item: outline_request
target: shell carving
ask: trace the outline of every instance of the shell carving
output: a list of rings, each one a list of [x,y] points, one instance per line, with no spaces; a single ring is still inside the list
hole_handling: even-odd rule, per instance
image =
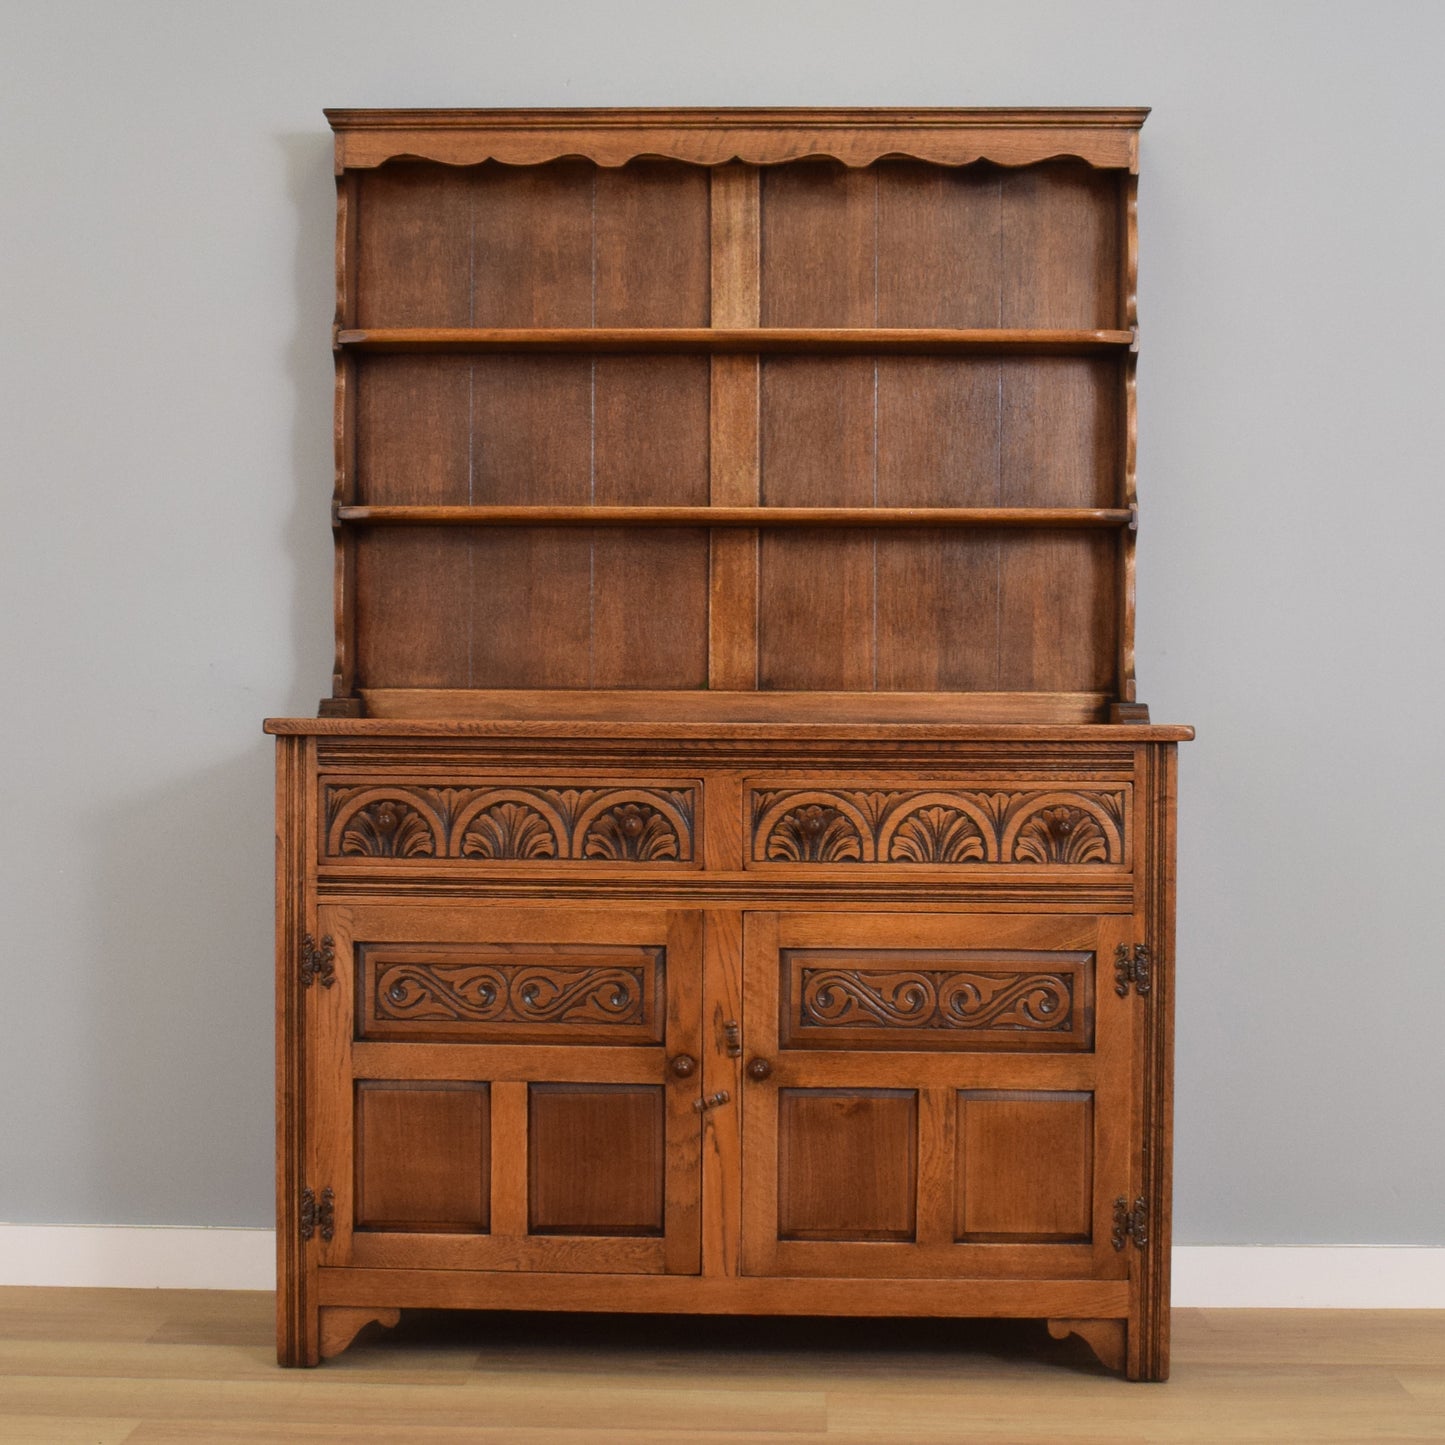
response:
[[[327,857],[414,858],[464,858],[487,862],[590,861],[638,863],[688,863],[693,860],[697,785],[674,788],[632,787],[545,787],[501,782],[471,787],[420,787],[328,786],[325,793],[327,828],[325,850]]]
[[[1089,813],[1078,807],[1059,806],[1044,809],[1032,816],[1018,832],[1012,854],[1012,862],[1071,865],[1109,862],[1108,845],[1098,821]]]
[[[663,814],[656,809],[637,803],[625,803],[607,810],[592,823],[584,838],[583,853],[584,858],[616,862],[646,862],[678,859],[679,841],[676,830]]]
[[[509,802],[495,805],[476,815],[462,833],[461,850],[462,856],[499,860],[549,859],[557,857],[557,844],[552,827],[538,810],[519,803]]]
[[[888,861],[927,864],[977,862],[985,861],[984,835],[975,820],[961,811],[939,805],[920,809],[911,815],[896,829],[888,855]]]
[[[813,863],[857,862],[861,860],[861,836],[856,824],[837,809],[815,804],[808,804],[786,813],[774,824],[767,841],[766,858],[770,861]]]
[[[946,783],[904,790],[817,788],[753,792],[751,862],[798,864],[875,863],[922,866],[1026,863],[1069,866],[1124,866],[1128,860],[1126,842],[1127,790],[1078,787],[1021,790],[965,789]]]
[[[386,798],[376,800],[352,814],[340,840],[341,854],[391,858],[429,857],[435,854],[435,840],[431,827],[417,809],[397,799]]]

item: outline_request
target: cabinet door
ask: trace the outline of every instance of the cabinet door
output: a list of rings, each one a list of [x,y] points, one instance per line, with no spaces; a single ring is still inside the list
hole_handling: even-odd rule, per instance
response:
[[[332,986],[312,987],[311,1177],[332,1189],[332,1237],[323,1244],[322,1264],[371,1267],[695,1274],[699,1267],[700,1096],[698,1059],[701,922],[697,914],[595,909],[376,905],[319,907],[316,933],[328,941],[334,961]]]
[[[1113,968],[1115,949],[1133,935],[1127,917],[834,914],[750,914],[745,921],[745,1045],[743,1102],[743,1272],[750,1274],[864,1276],[1125,1277],[1128,1260],[1112,1246],[1113,1201],[1128,1190],[1133,1134],[1137,998],[1117,996]]]

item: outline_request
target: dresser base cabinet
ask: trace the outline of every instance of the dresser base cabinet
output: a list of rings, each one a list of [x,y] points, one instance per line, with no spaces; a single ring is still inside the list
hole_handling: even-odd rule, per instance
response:
[[[1096,727],[945,740],[823,735],[535,739],[518,730],[301,720],[271,724],[278,737],[279,1356],[284,1364],[314,1365],[406,1307],[1039,1318],[1085,1338],[1104,1363],[1138,1380],[1167,1375],[1174,743],[1179,729]]]

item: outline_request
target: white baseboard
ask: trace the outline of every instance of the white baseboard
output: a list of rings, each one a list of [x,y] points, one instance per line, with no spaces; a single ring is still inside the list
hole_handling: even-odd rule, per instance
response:
[[[1181,1246],[1173,1252],[1173,1302],[1176,1307],[1233,1308],[1445,1308],[1445,1249],[1371,1246]],[[0,1285],[153,1288],[271,1289],[275,1278],[274,1232],[260,1229],[0,1225]]]
[[[0,1224],[0,1285],[29,1285],[131,1288],[268,1289],[275,1288],[275,1241],[272,1229],[39,1225]]]
[[[1177,1307],[1218,1308],[1409,1309],[1445,1309],[1445,1248],[1370,1246],[1176,1246],[1172,1255],[1172,1303]]]

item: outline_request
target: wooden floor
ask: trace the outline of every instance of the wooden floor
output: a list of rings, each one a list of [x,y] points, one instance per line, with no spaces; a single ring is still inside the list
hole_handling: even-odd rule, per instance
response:
[[[1131,1385],[1105,1375],[1078,1341],[1051,1342],[1042,1324],[408,1314],[390,1335],[370,1329],[347,1354],[315,1371],[281,1371],[274,1365],[271,1295],[252,1293],[0,1288],[0,1441],[108,1445],[154,1442],[343,1442],[347,1445],[516,1442],[520,1445],[746,1441],[750,1444],[1104,1441],[1445,1441],[1445,1312],[1175,1311],[1175,1378],[1166,1385]]]

